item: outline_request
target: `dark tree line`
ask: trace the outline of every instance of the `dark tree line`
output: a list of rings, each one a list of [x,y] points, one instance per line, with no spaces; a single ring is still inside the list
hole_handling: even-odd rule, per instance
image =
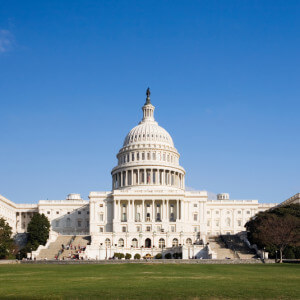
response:
[[[247,232],[248,239],[251,244],[256,244],[261,249],[265,248],[270,253],[271,257],[275,257],[278,250],[280,261],[281,263],[285,254],[285,258],[300,258],[300,204],[293,204],[291,205],[277,208],[263,212],[261,212],[256,215],[249,221],[245,225]]]

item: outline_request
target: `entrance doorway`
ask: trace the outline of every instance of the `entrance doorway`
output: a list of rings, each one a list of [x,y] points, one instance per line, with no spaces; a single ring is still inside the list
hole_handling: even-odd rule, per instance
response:
[[[145,248],[151,248],[151,239],[147,238],[145,241]]]

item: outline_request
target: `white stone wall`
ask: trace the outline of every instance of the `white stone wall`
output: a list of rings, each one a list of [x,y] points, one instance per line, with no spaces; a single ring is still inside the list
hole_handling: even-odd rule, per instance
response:
[[[16,204],[4,197],[5,196],[0,195],[0,217],[4,218],[6,221],[12,228],[13,233],[16,233]]]

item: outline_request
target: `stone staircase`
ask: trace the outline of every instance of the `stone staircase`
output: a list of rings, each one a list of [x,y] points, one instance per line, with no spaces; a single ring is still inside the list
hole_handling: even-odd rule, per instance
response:
[[[79,246],[84,248],[89,244],[90,244],[91,239],[90,236],[76,236],[72,242],[71,241],[72,246],[72,250],[70,247],[68,250],[66,249],[59,255],[58,259],[66,259],[71,257],[72,255],[77,253],[78,251]],[[76,251],[75,249],[76,246]]]
[[[55,256],[57,256],[62,247],[62,243],[64,245],[68,245],[72,237],[73,236],[58,236],[56,240],[54,242],[50,243],[49,247],[46,249],[42,249],[37,257],[37,260],[42,260],[46,259],[48,260],[55,259]]]
[[[249,248],[237,235],[223,235],[222,238],[227,247],[235,251],[240,259],[254,259],[256,258],[256,254],[254,250]]]
[[[233,252],[233,251],[226,247],[226,246],[221,237],[216,237],[214,238],[210,238],[209,241],[209,245],[212,251],[214,251],[217,255],[217,259],[234,259],[239,257]]]

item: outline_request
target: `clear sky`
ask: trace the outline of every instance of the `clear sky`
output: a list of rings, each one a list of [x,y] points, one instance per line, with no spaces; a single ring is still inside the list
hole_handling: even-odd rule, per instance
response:
[[[116,156],[128,131],[140,121],[147,87],[152,88],[151,100],[156,107],[155,116],[157,121],[170,133],[181,156],[181,165],[187,170],[186,183],[189,188],[205,190],[213,193],[228,192],[232,199],[257,199],[262,202],[280,202],[300,191],[300,12],[300,1],[254,1],[174,1],[87,1],[27,1],[1,0],[0,6],[0,194],[18,203],[35,203],[41,199],[64,199],[68,193],[81,193],[86,200],[90,191],[111,190],[110,170],[117,164]]]

